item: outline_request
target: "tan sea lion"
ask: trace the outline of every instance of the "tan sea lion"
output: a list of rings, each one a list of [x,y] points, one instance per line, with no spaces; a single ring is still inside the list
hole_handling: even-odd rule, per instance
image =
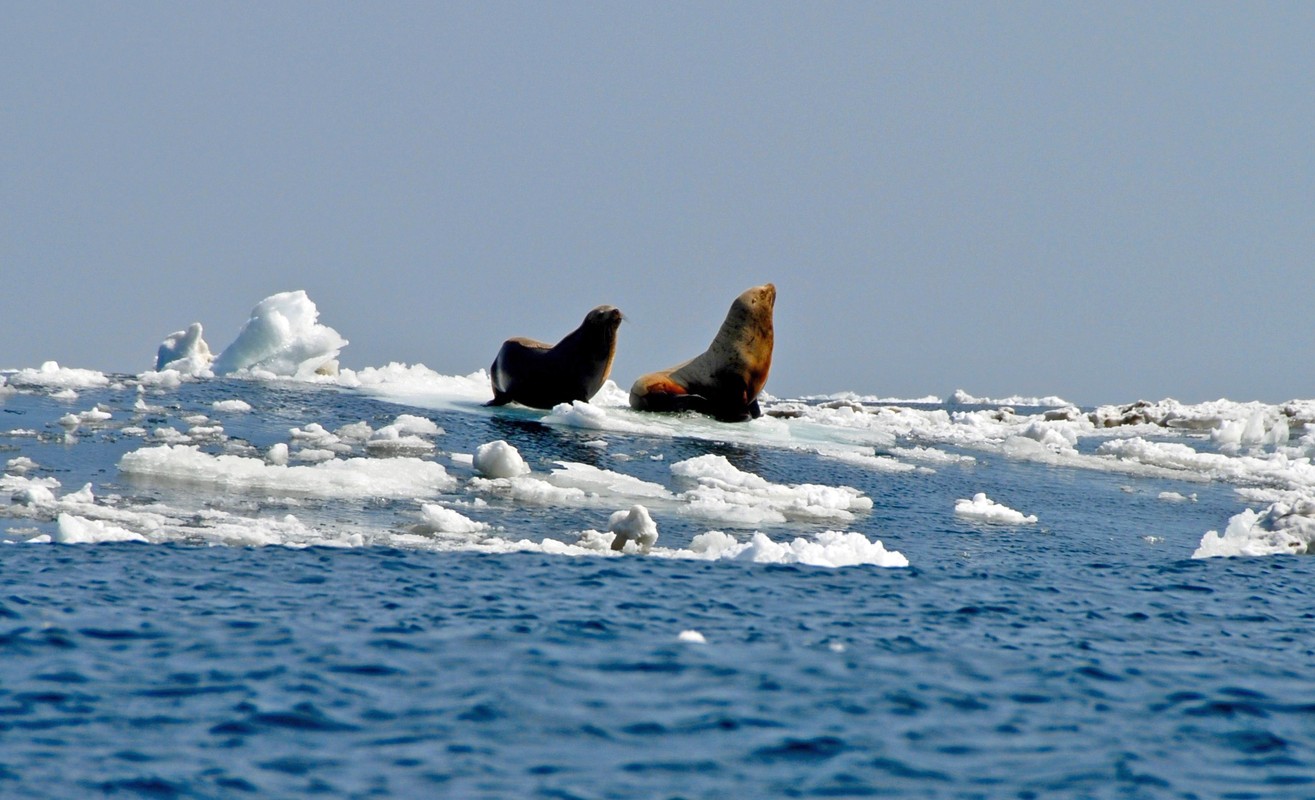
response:
[[[589,399],[597,393],[609,375],[616,348],[617,331],[624,315],[616,308],[608,304],[591,309],[580,326],[554,345],[523,337],[508,339],[502,345],[490,369],[494,398],[485,405],[498,406],[514,401],[533,408],[549,409],[560,403]]]
[[[746,290],[736,298],[718,332],[705,352],[673,368],[641,376],[632,386],[629,401],[632,408],[643,411],[697,411],[724,421],[740,421],[761,416],[757,398],[767,379],[771,364],[773,345],[773,314],[776,290],[773,284],[769,283]]]

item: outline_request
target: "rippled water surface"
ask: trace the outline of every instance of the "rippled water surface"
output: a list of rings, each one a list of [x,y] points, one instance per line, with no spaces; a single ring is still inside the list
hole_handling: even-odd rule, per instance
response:
[[[530,414],[426,413],[445,429],[439,451],[467,452],[492,439],[511,440],[534,466],[556,459],[585,461],[657,482],[672,461],[713,452],[771,481],[854,486],[875,505],[846,526],[906,555],[909,568],[819,567],[643,557],[567,557],[535,552],[493,554],[367,545],[349,548],[230,547],[190,544],[0,545],[0,796],[7,797],[580,797],[1315,797],[1312,569],[1308,558],[1189,559],[1204,530],[1221,527],[1241,505],[1229,487],[1070,470],[986,455],[920,473],[885,474],[788,450],[707,441],[608,434],[606,448],[586,444],[598,434],[546,429]],[[290,513],[324,531],[399,531],[416,518],[416,502],[242,496],[212,488],[128,479],[116,470],[119,457],[144,443],[110,426],[65,439],[54,422],[70,405],[44,396],[16,395],[4,400],[2,429],[35,431],[1,439],[0,461],[25,455],[71,490],[87,482],[125,508],[190,508],[198,517],[219,510],[256,519]],[[150,426],[199,410],[222,419],[227,433],[263,450],[306,422],[384,424],[404,409],[333,390],[200,381],[158,399]],[[495,499],[469,515],[494,522],[508,539],[558,537],[605,526],[611,507],[528,506]],[[953,502],[979,490],[1041,517],[1036,526],[989,526],[954,517]],[[682,546],[712,525],[685,517],[658,514],[663,544]],[[0,531],[13,541],[54,530],[52,518],[0,516]],[[127,411],[134,394],[84,391],[75,408],[102,402]],[[209,403],[239,395],[256,412],[224,418]],[[833,526],[791,524],[763,529],[778,541]],[[1169,503],[1156,498],[1166,490],[1197,494],[1197,502]],[[470,500],[463,484],[440,500]]]

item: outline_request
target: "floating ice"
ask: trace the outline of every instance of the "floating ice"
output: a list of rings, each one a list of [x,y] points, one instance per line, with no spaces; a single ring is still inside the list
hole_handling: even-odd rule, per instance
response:
[[[416,415],[406,414],[400,414],[391,425],[398,429],[400,433],[408,435],[435,436],[444,434],[443,429],[430,419]]]
[[[263,300],[256,306],[234,342],[224,349],[212,363],[214,374],[223,375],[244,371],[254,374],[307,378],[317,373],[332,374],[336,372],[336,357],[348,343],[333,329],[318,323],[318,310],[303,290],[275,294]]]
[[[592,494],[654,499],[671,499],[673,495],[663,486],[620,473],[577,462],[557,461],[557,466],[548,477],[548,481],[556,486],[564,488],[577,488]]]
[[[608,528],[615,536],[611,545],[612,549],[626,551],[636,549],[640,552],[648,552],[658,540],[658,530],[647,509],[641,505],[635,505],[627,511],[623,510],[614,512],[609,519]]]
[[[1180,503],[1197,501],[1197,494],[1193,493],[1189,495],[1184,495],[1178,492],[1170,491],[1165,491],[1157,494],[1157,499],[1167,502]]]
[[[233,413],[238,412],[250,412],[253,406],[241,399],[230,399],[228,400],[216,401],[211,405],[216,411]]]
[[[696,630],[683,630],[677,635],[677,640],[685,643],[702,644],[706,644],[706,639],[702,633]]]
[[[5,472],[16,475],[24,475],[28,472],[38,468],[38,464],[30,458],[25,456],[20,456],[9,459],[6,463]]]
[[[90,544],[106,542],[148,542],[144,536],[102,520],[92,520],[61,512],[57,519],[57,529],[52,538],[53,542],[61,544]]]
[[[490,478],[511,478],[527,474],[531,471],[516,448],[503,440],[497,440],[479,446],[474,454],[473,467],[483,475]]]
[[[1311,546],[1315,539],[1315,499],[1305,498],[1291,503],[1275,503],[1262,513],[1248,509],[1232,517],[1222,537],[1217,531],[1207,531],[1193,555],[1193,559],[1226,556],[1266,556],[1278,554],[1305,554],[1311,552]]]
[[[326,449],[302,448],[297,451],[293,457],[296,460],[301,462],[318,463],[335,459],[338,455],[335,451]]]
[[[408,414],[398,415],[395,422],[370,433],[368,425],[362,422],[351,426],[346,426],[340,431],[339,438],[363,438],[366,450],[372,455],[424,455],[434,451],[436,445],[420,437],[439,435],[445,433],[437,424],[426,418]]]
[[[164,445],[131,451],[120,458],[119,469],[129,476],[164,479],[211,486],[234,491],[309,495],[329,498],[398,497],[425,497],[454,488],[457,482],[437,463],[406,457],[387,459],[356,458],[323,462],[312,466],[268,464],[262,459],[228,455],[210,455],[191,445]]]
[[[158,348],[155,368],[155,372],[174,371],[186,375],[197,375],[207,373],[214,358],[208,345],[202,337],[202,324],[196,321],[185,330],[175,332],[169,335]]]
[[[985,522],[1008,525],[1027,524],[1037,523],[1038,519],[1035,515],[1027,515],[991,500],[983,493],[977,493],[971,500],[963,499],[957,500],[955,506],[955,514]]]
[[[961,389],[957,389],[945,400],[945,404],[1011,406],[1034,407],[1063,407],[1073,405],[1065,400],[1056,396],[1036,397],[1014,396],[998,399],[984,398],[971,395]]]
[[[93,409],[75,414],[71,413],[61,417],[58,421],[61,426],[68,428],[74,428],[84,424],[95,424],[102,423],[112,418],[112,413],[104,407],[99,405]]]
[[[30,388],[73,390],[102,388],[110,385],[110,380],[105,374],[92,370],[60,367],[55,361],[46,361],[37,369],[21,369],[9,376],[7,381],[10,386],[21,389]]]
[[[1221,420],[1218,426],[1211,431],[1211,439],[1220,444],[1223,450],[1234,452],[1244,446],[1276,446],[1287,442],[1289,437],[1289,428],[1286,418],[1276,415],[1272,409],[1259,408],[1245,419]]]
[[[368,395],[423,408],[461,408],[466,409],[492,399],[490,376],[482,369],[465,376],[447,376],[421,365],[407,365],[394,362],[383,367],[363,369],[359,371],[342,370],[338,378],[339,385],[357,390]]]
[[[473,520],[454,510],[435,504],[424,504],[421,509],[423,521],[412,529],[418,532],[433,533],[472,534],[491,530],[491,525]]]
[[[436,449],[434,444],[418,436],[404,433],[395,425],[389,425],[375,431],[365,443],[366,450],[372,455],[424,455],[432,452]]]
[[[930,473],[935,471],[901,462],[894,458],[886,456],[878,456],[871,452],[833,451],[823,449],[818,453],[825,458],[839,461],[879,472],[890,473],[900,473],[921,471]]]
[[[680,494],[678,498],[686,503],[685,513],[751,525],[800,521],[852,520],[856,512],[872,509],[872,501],[857,490],[847,486],[833,487],[813,484],[785,485],[773,484],[757,475],[739,470],[722,455],[708,454],[672,464],[670,468],[674,475],[698,484],[694,487]]]
[[[591,402],[575,401],[557,405],[542,420],[546,424],[583,429],[654,435],[668,435],[672,432],[669,426],[637,420],[634,414],[627,413],[623,414]]]
[[[760,532],[755,532],[749,542],[742,543],[721,531],[711,531],[694,537],[690,545],[688,557],[712,560],[723,559],[745,560],[760,563],[788,564],[799,563],[813,566],[836,567],[867,565],[886,567],[907,567],[909,562],[899,551],[888,551],[879,540],[869,540],[856,532],[823,531],[812,542],[801,537],[784,544],[775,542]]]

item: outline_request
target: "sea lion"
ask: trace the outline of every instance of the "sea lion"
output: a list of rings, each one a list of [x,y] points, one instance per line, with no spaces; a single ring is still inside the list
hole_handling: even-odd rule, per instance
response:
[[[616,348],[617,331],[624,315],[612,305],[600,305],[589,312],[580,326],[554,345],[523,337],[508,339],[502,345],[490,369],[494,398],[485,405],[500,406],[514,401],[533,408],[550,409],[557,404],[589,399],[596,394],[609,375]]]
[[[776,290],[773,284],[769,283],[746,290],[737,297],[711,344],[702,354],[670,369],[647,374],[635,381],[630,392],[629,401],[632,408],[643,411],[697,411],[724,421],[742,421],[762,415],[756,398],[766,382],[771,364],[773,345],[773,314]]]

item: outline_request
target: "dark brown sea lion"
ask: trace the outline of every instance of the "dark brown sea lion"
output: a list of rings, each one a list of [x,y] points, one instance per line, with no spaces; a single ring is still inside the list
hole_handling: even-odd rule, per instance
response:
[[[724,421],[742,421],[762,415],[756,399],[767,379],[771,364],[773,345],[773,312],[777,289],[770,283],[746,290],[736,298],[718,332],[705,352],[673,368],[641,376],[632,386],[629,401],[632,408],[643,411],[697,411]]]
[[[581,400],[587,401],[596,394],[608,377],[615,353],[618,328],[624,316],[614,306],[602,305],[590,310],[580,326],[554,345],[523,337],[508,339],[502,345],[490,369],[494,398],[485,405],[498,406],[513,402],[540,409],[550,409],[558,404]]]

